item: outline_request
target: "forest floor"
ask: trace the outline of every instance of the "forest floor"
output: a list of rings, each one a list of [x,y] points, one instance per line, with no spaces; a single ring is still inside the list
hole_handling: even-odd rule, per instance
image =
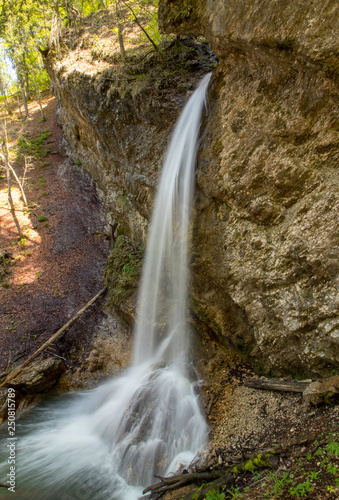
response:
[[[62,144],[62,129],[57,125],[55,109],[56,100],[49,92],[45,92],[42,101],[46,121],[42,120],[37,101],[29,102],[30,119],[23,120],[17,108],[12,116],[6,118],[8,145],[11,163],[19,178],[24,180],[24,190],[27,200],[27,206],[17,184],[13,178],[11,190],[17,216],[23,235],[21,240],[9,210],[5,169],[0,166],[0,257],[5,251],[8,258],[0,260],[0,372],[11,370],[14,364],[24,360],[65,323],[104,286],[103,277],[109,246],[103,234],[105,218],[99,197],[92,181],[82,170],[79,165],[73,165],[67,160]],[[70,362],[67,344],[68,340],[61,340],[49,351],[49,355],[64,357],[67,366]],[[83,322],[87,323],[90,317],[85,315],[73,328],[67,336],[73,343]],[[91,341],[89,332],[79,338],[83,346]]]

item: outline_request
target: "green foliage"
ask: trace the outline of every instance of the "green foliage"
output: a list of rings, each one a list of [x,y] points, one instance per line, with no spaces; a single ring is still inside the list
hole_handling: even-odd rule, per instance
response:
[[[41,222],[47,221],[49,219],[44,215],[40,215],[38,216],[37,217],[38,221]]]
[[[21,159],[25,156],[33,158],[35,160],[39,160],[45,157],[50,152],[50,148],[44,144],[46,140],[52,133],[47,129],[44,132],[35,134],[31,136],[27,133],[23,134],[18,140],[17,144],[18,158]],[[43,185],[39,187],[44,187]]]
[[[243,497],[242,493],[240,492],[240,488],[238,487],[234,488],[231,488],[231,490],[228,490],[228,493],[230,493],[232,499],[237,500],[241,500]]]
[[[330,441],[327,447],[327,449],[328,453],[335,456],[335,457],[339,457],[339,445],[338,441]]]
[[[295,486],[290,487],[289,491],[292,496],[301,497],[306,497],[309,493],[313,491],[313,487],[309,479],[307,479],[306,482],[296,484]]]
[[[105,281],[109,290],[112,304],[118,307],[135,291],[136,285],[141,276],[141,272],[143,253],[143,249],[139,247],[134,248],[125,235],[120,235],[116,240],[115,245],[108,259],[105,272]]]
[[[3,42],[0,46],[0,52],[10,61],[16,72],[15,87],[11,89],[11,93],[24,91],[28,97],[35,89],[35,85],[39,91],[48,87],[49,83],[49,78],[44,66],[41,54],[48,50],[58,53],[66,48],[64,43],[60,49],[59,36],[64,27],[78,28],[82,23],[83,18],[90,15],[97,10],[103,9],[114,15],[117,32],[124,38],[124,29],[134,23],[140,28],[140,44],[151,43],[156,49],[163,37],[159,34],[158,23],[158,0],[113,0],[109,3],[105,0],[54,0],[4,0],[0,5],[0,38]],[[4,84],[4,93],[0,86],[0,93],[5,94],[8,87],[8,77],[4,74],[0,74],[0,79]],[[96,44],[95,35],[83,41],[83,43]]]
[[[208,491],[206,495],[206,500],[224,500],[225,498],[225,494],[215,489],[211,489],[213,490]]]

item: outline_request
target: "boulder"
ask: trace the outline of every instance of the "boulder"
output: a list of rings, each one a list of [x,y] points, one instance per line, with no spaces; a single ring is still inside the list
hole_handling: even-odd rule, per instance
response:
[[[55,385],[61,375],[65,370],[65,366],[62,360],[58,358],[51,358],[41,359],[24,369],[17,377],[10,381],[8,385],[18,390],[23,393],[38,393],[51,388]]]
[[[319,380],[312,383],[304,390],[303,395],[304,400],[311,405],[317,406],[322,403],[330,404],[338,399],[339,393],[339,375],[337,375],[325,380]]]

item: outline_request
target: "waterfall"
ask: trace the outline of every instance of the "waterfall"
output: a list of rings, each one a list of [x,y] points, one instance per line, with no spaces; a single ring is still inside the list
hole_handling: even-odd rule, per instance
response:
[[[123,374],[91,391],[66,396],[48,405],[35,409],[32,416],[18,428],[17,491],[12,498],[25,500],[137,500],[141,495],[144,487],[154,482],[154,475],[165,475],[176,471],[181,464],[187,466],[207,441],[208,428],[200,409],[195,387],[196,381],[189,357],[190,335],[186,314],[187,306],[187,289],[188,245],[197,143],[206,90],[210,79],[210,74],[205,76],[185,106],[174,131],[163,168],[153,214],[142,278],[132,365]],[[8,471],[7,458],[1,454],[0,481],[5,482]]]

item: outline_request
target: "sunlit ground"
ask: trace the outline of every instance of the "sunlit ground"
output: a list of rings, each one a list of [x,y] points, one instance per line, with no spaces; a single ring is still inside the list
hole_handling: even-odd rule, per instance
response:
[[[19,221],[23,236],[20,241],[16,226],[9,208],[7,187],[3,187],[0,192],[0,213],[1,235],[1,246],[11,253],[17,263],[22,261],[32,255],[32,253],[41,242],[41,237],[37,231],[32,227],[32,223],[29,216],[30,215],[24,205],[21,193],[18,187],[12,187],[11,192],[16,215]],[[5,280],[10,284],[19,285],[33,283],[37,278],[35,267],[29,269],[19,266],[15,269],[15,273],[11,273]]]

